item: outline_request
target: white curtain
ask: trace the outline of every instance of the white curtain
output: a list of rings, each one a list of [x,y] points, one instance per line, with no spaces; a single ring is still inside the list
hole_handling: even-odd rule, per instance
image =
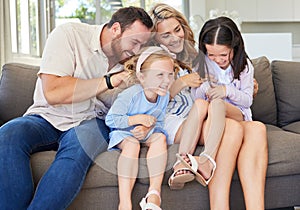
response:
[[[0,64],[1,68],[0,73],[1,74],[2,69],[2,65],[3,65],[10,60],[11,56],[11,47],[10,28],[10,21],[9,10],[10,12],[9,5],[9,0],[2,0],[4,1],[0,1]]]

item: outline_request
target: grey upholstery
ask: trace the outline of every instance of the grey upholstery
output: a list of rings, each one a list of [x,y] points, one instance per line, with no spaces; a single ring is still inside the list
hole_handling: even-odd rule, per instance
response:
[[[299,118],[300,107],[299,103],[300,97],[299,89],[290,91],[290,84],[297,88],[300,83],[300,74],[295,71],[300,68],[300,63],[292,63],[280,61],[274,61],[271,66],[266,57],[253,59],[255,70],[255,76],[259,84],[259,91],[252,106],[253,118],[266,123],[268,132],[269,162],[267,174],[265,201],[267,209],[273,209],[300,205],[300,123]],[[119,154],[117,151],[103,153],[98,156],[94,164],[89,171],[81,191],[69,208],[78,210],[83,209],[93,210],[99,209],[104,210],[117,209],[118,203],[117,162]],[[4,64],[0,87],[0,120],[4,123],[11,119],[22,115],[31,104],[36,78],[36,74],[39,68],[22,64]],[[168,178],[171,174],[171,168],[175,161],[175,154],[178,149],[178,145],[171,145],[168,150],[168,162],[162,189],[162,209],[167,210],[181,209],[186,210],[209,210],[209,201],[208,190],[200,185],[195,181],[188,183],[183,190],[175,191],[170,190],[167,184]],[[147,170],[144,158],[147,149],[142,147],[139,176],[133,192],[133,209],[139,209],[138,203],[147,191],[149,181],[146,176]],[[36,185],[55,157],[55,151],[47,151],[34,154],[31,159],[32,171]],[[231,209],[245,209],[242,190],[237,173],[235,172],[232,184],[230,197]],[[196,155],[200,153],[202,147],[197,147]],[[287,98],[285,94],[291,94]]]

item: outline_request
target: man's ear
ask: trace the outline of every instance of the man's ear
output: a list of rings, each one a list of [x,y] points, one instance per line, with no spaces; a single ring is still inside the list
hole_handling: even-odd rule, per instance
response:
[[[119,36],[122,32],[121,30],[121,26],[119,22],[115,22],[111,27],[111,30],[114,38]]]

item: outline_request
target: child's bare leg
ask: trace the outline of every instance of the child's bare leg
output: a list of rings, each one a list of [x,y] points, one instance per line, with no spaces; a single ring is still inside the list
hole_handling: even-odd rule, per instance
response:
[[[208,105],[209,105],[207,101],[201,99],[197,99],[194,103],[191,109],[187,118],[184,122],[176,135],[175,140],[176,143],[178,138],[180,139],[179,154],[187,154],[185,153],[193,154],[200,138],[202,128],[204,120],[206,119],[208,110]]]
[[[214,160],[215,160],[221,141],[225,126],[225,102],[221,99],[216,99],[211,101],[209,106],[208,113],[208,117],[206,123],[206,125],[204,131],[204,151],[200,154],[199,161],[199,169],[206,180],[207,179],[211,176],[211,171],[213,167],[213,163],[210,161],[206,161],[208,160],[207,156],[201,156],[204,154],[209,156]]]
[[[204,143],[205,147],[203,153],[207,154],[213,158],[214,160],[215,158],[221,141],[225,126],[225,102],[221,99],[216,99],[212,101],[211,101],[209,106],[208,113],[207,124],[205,128]],[[200,162],[204,162],[208,159],[204,157],[200,157]]]
[[[240,150],[242,144],[243,134],[243,129],[241,125],[237,122],[231,119],[226,119],[226,123],[224,133],[222,139],[216,158],[217,167],[214,176],[208,186],[209,188],[210,206],[212,210],[218,210],[220,209],[225,210],[229,210],[229,201],[230,187],[233,174],[236,164],[236,160]]]
[[[241,183],[243,189],[246,208],[248,210],[256,209],[257,210],[264,210],[264,194],[266,174],[268,161],[268,151],[266,129],[265,125],[263,123],[255,121],[244,121],[240,123],[244,129],[244,135],[243,144],[240,152],[238,158],[238,171]]]
[[[155,190],[159,192],[160,194],[161,190],[161,187],[167,161],[167,148],[166,139],[165,135],[164,135],[160,133],[155,133],[150,136],[150,137],[146,144],[149,148],[147,154],[147,162],[149,174],[150,184],[148,191]],[[148,197],[147,202],[150,202],[155,204],[160,207],[160,199],[157,195],[153,194]]]
[[[122,151],[119,158],[118,163],[118,175],[119,195],[119,199],[120,201],[119,206],[119,210],[128,210],[132,209],[132,204],[131,195],[138,171],[138,160],[140,149],[140,145],[139,141],[132,137],[127,137],[129,138],[123,139],[125,140],[118,145],[118,146]]]

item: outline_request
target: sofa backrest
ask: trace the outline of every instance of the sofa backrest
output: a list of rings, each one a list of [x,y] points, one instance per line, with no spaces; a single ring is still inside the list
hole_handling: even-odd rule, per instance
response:
[[[253,120],[257,120],[267,124],[277,125],[277,106],[275,97],[273,81],[272,77],[272,73],[269,60],[264,56],[252,60],[254,68],[254,76],[257,81],[259,85],[259,89],[258,93],[254,99],[251,107]]]
[[[37,78],[37,73],[40,67],[23,64],[15,63],[8,63],[3,66],[2,70],[2,74],[0,82],[0,125],[8,121],[9,120],[23,115],[27,109],[33,102],[33,96],[35,85]]]
[[[284,61],[273,61],[271,64],[273,79],[277,104],[277,110],[278,126],[281,127],[300,120],[300,62]]]

